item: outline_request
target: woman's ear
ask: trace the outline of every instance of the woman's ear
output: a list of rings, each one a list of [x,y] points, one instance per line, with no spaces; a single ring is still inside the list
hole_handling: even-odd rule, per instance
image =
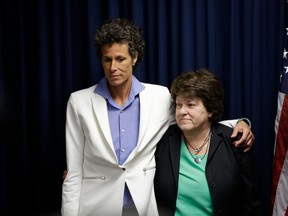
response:
[[[133,65],[134,67],[138,59],[138,55],[136,55],[134,59],[133,57]]]

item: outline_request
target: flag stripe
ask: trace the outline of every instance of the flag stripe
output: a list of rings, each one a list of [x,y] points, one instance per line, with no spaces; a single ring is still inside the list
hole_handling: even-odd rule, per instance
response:
[[[277,170],[281,170],[284,162],[288,147],[287,143],[285,143],[288,139],[288,96],[283,94],[279,92],[278,101],[279,99],[278,107],[282,108],[278,111],[279,116],[279,120],[275,121],[280,123],[275,123],[276,127],[277,136],[276,139],[276,143],[275,148],[276,148],[275,152],[274,159],[275,160],[274,165]]]
[[[280,79],[280,88],[278,94],[278,101],[277,112],[275,120],[275,132],[274,153],[273,170],[271,194],[271,208],[273,216],[288,216],[288,151],[288,88],[288,30],[287,25],[288,23],[286,23],[283,55],[283,62]],[[285,15],[288,16],[288,1],[285,0]],[[287,16],[285,20],[287,22]]]
[[[278,216],[282,215],[286,215],[288,203],[288,195],[287,197],[288,189],[288,153],[287,155],[288,143],[288,96],[283,94],[284,93],[279,92],[278,99],[278,110],[275,123],[275,129],[277,133],[275,146],[274,163],[273,171],[272,194],[273,215]]]

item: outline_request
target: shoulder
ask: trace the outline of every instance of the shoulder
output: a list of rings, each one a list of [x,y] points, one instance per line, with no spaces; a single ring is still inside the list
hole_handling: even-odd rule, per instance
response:
[[[178,124],[172,124],[174,125],[170,125],[169,127],[162,137],[159,143],[163,143],[162,142],[166,143],[167,141],[168,140],[172,138],[173,139],[180,139],[181,137],[182,132],[180,128],[176,125]]]
[[[171,95],[170,94],[170,93],[167,87],[165,86],[155,84],[145,83],[141,83],[145,86],[145,90],[148,91],[158,91],[154,93],[162,93]]]
[[[68,101],[68,105],[74,106],[79,108],[81,107],[85,107],[90,106],[91,102],[91,98],[96,95],[94,92],[96,85],[89,87],[84,89],[78,90],[71,93],[69,98]]]
[[[216,134],[221,136],[230,137],[233,131],[233,129],[232,128],[222,124],[218,123],[213,126],[213,130]]]
[[[232,142],[231,135],[233,131],[233,129],[227,126],[218,123],[214,125],[213,124],[212,131],[212,140],[213,138],[214,142],[220,144],[221,142],[221,146],[224,145],[229,146],[231,145],[232,147]]]
[[[163,151],[167,151],[170,147],[170,144],[177,145],[181,143],[181,138],[182,132],[180,128],[175,124],[170,126],[169,127],[162,137],[160,141],[159,141],[157,145],[156,156],[160,155],[161,156],[163,152]]]
[[[94,86],[91,86],[87,88],[82,89],[72,92],[71,95],[75,96],[79,96],[77,95],[82,96],[88,94],[92,94],[94,92],[96,85],[92,85]]]
[[[233,130],[234,129],[229,127],[218,123],[219,124],[214,125],[211,133],[215,135],[212,135],[216,141],[216,143],[220,143],[222,147],[226,146],[227,148],[224,149],[229,149],[234,153],[242,155],[243,153],[243,149],[235,146],[233,143],[235,140],[231,138],[231,137]]]
[[[179,128],[177,124],[174,124],[170,126],[169,127],[165,133],[165,137],[166,136],[178,135],[182,133],[180,128]]]
[[[157,107],[154,108],[161,109],[166,109],[167,106],[170,107],[172,103],[172,100],[171,95],[167,87],[159,85],[154,84],[142,83],[145,87],[143,91],[139,93],[141,99],[145,98],[152,102],[156,102],[152,104]]]
[[[169,110],[172,106],[171,107],[172,103],[173,105],[171,95],[167,87],[159,85],[146,83],[142,83],[144,86],[145,87],[143,91],[141,91],[139,95],[140,97],[140,102],[142,99],[142,102],[147,104],[150,103],[151,108],[156,110],[154,111],[156,112],[163,112],[163,108],[165,111],[168,107]]]

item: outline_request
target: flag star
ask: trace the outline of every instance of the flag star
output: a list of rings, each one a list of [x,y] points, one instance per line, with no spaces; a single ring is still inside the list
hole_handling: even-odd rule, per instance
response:
[[[287,53],[288,53],[284,47],[283,56],[283,58],[287,59]]]
[[[284,66],[285,72],[283,73],[287,74],[288,72],[288,66]]]

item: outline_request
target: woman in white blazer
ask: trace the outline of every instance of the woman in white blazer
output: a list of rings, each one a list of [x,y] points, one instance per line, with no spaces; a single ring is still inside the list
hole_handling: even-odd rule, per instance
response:
[[[140,29],[131,22],[125,19],[113,19],[104,23],[95,34],[94,40],[97,53],[101,61],[105,75],[97,85],[72,93],[67,104],[66,129],[66,144],[67,174],[63,182],[61,211],[63,216],[108,216],[127,215],[154,216],[158,214],[154,193],[153,182],[155,171],[155,160],[154,156],[156,145],[169,126],[174,120],[174,110],[169,91],[166,87],[139,82],[133,75],[133,69],[144,57],[144,43]],[[235,144],[245,144],[249,150],[254,138],[249,126],[242,121],[234,129],[233,137],[239,131],[243,131],[242,139]],[[236,125],[237,119],[225,122],[232,127]]]

